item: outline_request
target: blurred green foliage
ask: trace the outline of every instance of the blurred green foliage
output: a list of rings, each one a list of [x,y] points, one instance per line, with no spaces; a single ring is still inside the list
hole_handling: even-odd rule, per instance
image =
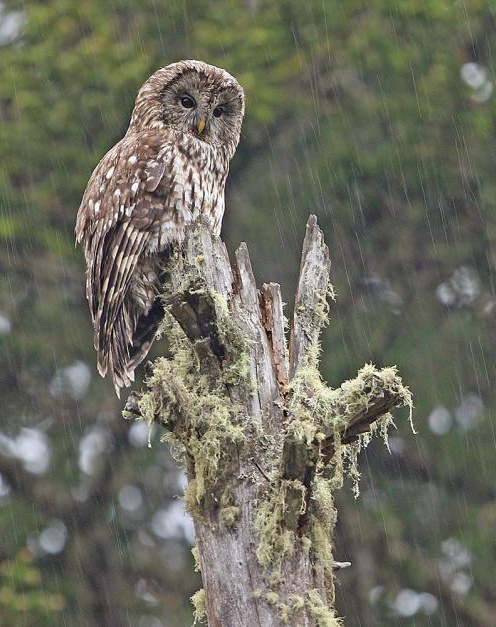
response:
[[[494,407],[496,219],[494,60],[496,12],[492,1],[394,0],[307,0],[161,0],[147,1],[3,0],[0,17],[0,310],[12,323],[11,331],[0,336],[2,430],[15,436],[19,425],[44,425],[53,445],[49,476],[69,499],[79,480],[77,453],[79,440],[93,424],[118,421],[118,405],[108,384],[93,378],[88,394],[79,402],[49,392],[54,373],[78,359],[93,365],[91,331],[84,298],[82,253],[72,248],[74,217],[85,184],[98,159],[124,134],[137,88],[158,67],[181,58],[200,58],[230,70],[246,88],[247,109],[243,135],[229,178],[224,233],[231,248],[246,239],[259,280],[279,280],[290,303],[307,214],[317,213],[331,250],[338,299],[323,351],[324,375],[336,385],[370,359],[379,365],[396,364],[415,395],[417,439],[399,424],[393,455],[373,447],[363,461],[362,497],[356,502],[342,493],[336,558],[350,558],[355,565],[340,577],[339,604],[348,624],[496,625],[496,596],[492,573],[496,550]],[[31,588],[50,590],[52,579],[62,572],[69,585],[63,620],[74,625],[90,610],[95,624],[119,624],[116,607],[125,606],[136,624],[141,613],[160,615],[164,625],[186,625],[185,606],[197,582],[189,577],[187,561],[180,579],[154,551],[135,543],[140,524],[110,515],[117,492],[127,482],[139,481],[147,497],[147,517],[165,498],[156,483],[166,467],[160,452],[127,451],[124,460],[115,461],[125,436],[113,434],[115,444],[105,454],[113,472],[109,488],[100,494],[89,530],[69,525],[69,543],[56,568],[47,557],[31,568],[42,577]],[[91,544],[96,536],[109,555],[98,566],[107,578],[121,578],[108,608],[98,604],[95,581],[77,575],[78,541]],[[12,560],[45,518],[43,508],[27,506],[14,490],[5,499],[16,502],[24,520],[22,533],[12,534],[13,520],[0,505],[0,524],[10,541],[0,539],[0,559]],[[396,595],[405,588],[434,595],[439,603],[432,615],[398,616],[393,612]],[[131,599],[136,579],[150,576],[159,590],[160,603],[153,607]],[[443,543],[454,538],[472,558],[457,570]],[[430,430],[427,417],[441,405],[451,421],[442,436]],[[469,394],[483,403],[472,423],[464,420]],[[14,15],[19,26],[6,35],[1,26]]]
[[[6,627],[10,625],[19,624],[20,616],[25,624],[48,625],[53,624],[54,617],[64,608],[64,598],[59,594],[52,594],[40,589],[41,577],[39,569],[34,565],[31,553],[23,548],[13,560],[8,559],[0,562],[0,624]]]

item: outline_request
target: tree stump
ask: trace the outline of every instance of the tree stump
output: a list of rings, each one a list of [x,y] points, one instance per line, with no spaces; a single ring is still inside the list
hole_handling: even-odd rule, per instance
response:
[[[204,587],[194,597],[197,619],[206,618],[210,627],[331,626],[340,624],[334,612],[334,571],[343,565],[333,561],[332,534],[336,518],[332,492],[341,486],[345,471],[357,478],[356,456],[376,430],[386,437],[391,408],[411,404],[411,395],[393,368],[378,369],[367,364],[355,378],[332,390],[322,380],[318,370],[319,336],[328,319],[328,298],[334,296],[329,282],[330,256],[314,215],[307,223],[288,351],[280,287],[272,282],[257,289],[245,243],[236,250],[233,268],[224,245],[201,221],[189,227],[184,246],[173,254],[164,270],[167,278],[164,296],[165,319],[162,331],[168,340],[169,354],[154,361],[144,392],[130,395],[124,415],[159,423],[168,429],[167,439],[183,453],[189,482],[185,495],[186,509],[194,519],[198,560]]]

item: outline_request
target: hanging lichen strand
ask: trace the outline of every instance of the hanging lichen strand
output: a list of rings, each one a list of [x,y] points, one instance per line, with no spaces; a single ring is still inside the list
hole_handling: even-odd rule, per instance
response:
[[[171,442],[185,461],[188,477],[185,505],[194,520],[198,546],[195,552],[205,588],[194,596],[195,622],[207,617],[210,626],[304,625],[333,626],[341,624],[334,611],[334,569],[332,535],[337,516],[332,493],[342,486],[344,475],[349,475],[358,496],[358,454],[378,432],[387,444],[387,429],[392,423],[391,408],[403,406],[412,407],[410,392],[402,383],[394,367],[379,369],[368,363],[355,377],[333,390],[323,382],[319,370],[320,333],[328,321],[329,299],[335,297],[329,281],[330,265],[327,246],[313,216],[307,224],[288,355],[279,285],[267,284],[257,291],[245,245],[239,247],[232,270],[224,245],[200,222],[189,230],[183,250],[172,255],[164,269],[168,284],[164,299],[166,314],[162,331],[168,346],[167,355],[156,360],[146,381],[147,391],[130,396],[125,416],[162,424],[168,431],[162,440]]]

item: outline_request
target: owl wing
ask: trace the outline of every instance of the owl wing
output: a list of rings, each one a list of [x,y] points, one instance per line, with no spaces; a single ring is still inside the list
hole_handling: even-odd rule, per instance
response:
[[[106,154],[93,173],[85,191],[78,213],[75,232],[77,241],[83,243],[87,265],[86,291],[94,326],[94,344],[98,354],[98,366],[100,374],[104,377],[112,360],[111,349],[112,329],[124,302],[137,261],[146,249],[156,224],[157,214],[164,206],[164,198],[159,198],[155,190],[165,178],[166,163],[172,163],[175,146],[164,134],[148,132],[125,138]],[[127,335],[132,335],[131,322],[119,320],[120,325],[124,324]],[[125,363],[126,355],[120,355],[119,361]]]

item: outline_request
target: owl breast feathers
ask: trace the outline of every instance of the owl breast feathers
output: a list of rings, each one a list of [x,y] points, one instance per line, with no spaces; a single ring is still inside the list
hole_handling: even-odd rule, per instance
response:
[[[127,134],[101,160],[88,182],[78,213],[75,232],[77,241],[83,244],[87,266],[86,292],[94,327],[94,343],[99,373],[103,376],[110,372],[117,395],[134,380],[134,371],[148,354],[163,316],[163,309],[158,297],[161,288],[160,265],[170,246],[183,241],[186,226],[204,215],[215,234],[219,235],[224,209],[224,189],[230,161],[238,144],[244,110],[243,90],[232,76],[222,69],[197,61],[182,61],[160,69],[147,80],[138,93]]]

